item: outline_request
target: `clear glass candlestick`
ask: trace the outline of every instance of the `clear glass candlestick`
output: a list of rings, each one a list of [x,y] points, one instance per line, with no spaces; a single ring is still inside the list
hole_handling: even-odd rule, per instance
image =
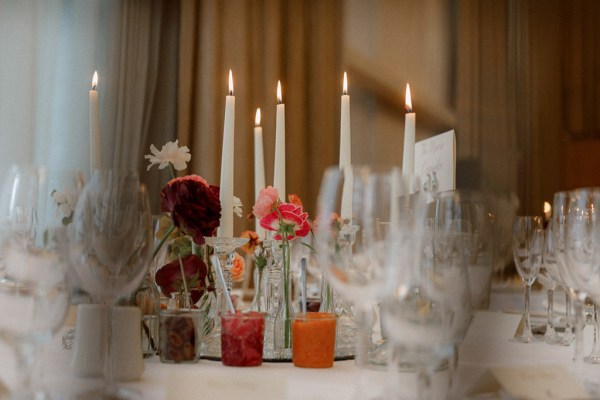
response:
[[[215,279],[216,291],[216,299],[213,310],[209,313],[213,320],[213,325],[211,330],[206,335],[202,345],[202,356],[209,358],[221,359],[221,330],[220,313],[227,311],[226,298],[226,292],[230,292],[232,287],[232,281],[231,268],[233,264],[235,256],[235,250],[248,242],[249,238],[233,237],[217,237],[206,237],[206,244],[214,249],[215,254],[218,258],[221,269],[226,282],[224,287],[218,279]],[[219,266],[212,266],[216,268]]]

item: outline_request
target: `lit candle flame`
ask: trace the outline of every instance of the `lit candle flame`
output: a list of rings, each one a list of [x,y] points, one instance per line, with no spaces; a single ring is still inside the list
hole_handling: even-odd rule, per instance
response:
[[[98,75],[97,71],[95,71],[93,76],[92,83],[92,90],[96,90],[96,89],[98,82]]]
[[[343,83],[343,95],[347,95],[348,93],[348,89],[347,76],[346,72],[344,72]]]
[[[256,112],[255,121],[255,126],[260,126],[261,117],[261,113],[260,108],[257,108]]]
[[[413,112],[412,105],[411,95],[410,91],[410,87],[408,83],[407,83],[406,87],[405,98],[405,107],[407,112],[409,113]]]
[[[282,98],[282,93],[280,81],[278,79],[277,90],[277,102],[278,104],[282,104],[283,103]]]
[[[543,211],[547,221],[548,220],[549,220],[552,214],[552,207],[550,203],[546,201],[545,200],[543,207]]]
[[[229,73],[229,95],[232,96],[233,96],[233,85],[232,72],[230,68]]]

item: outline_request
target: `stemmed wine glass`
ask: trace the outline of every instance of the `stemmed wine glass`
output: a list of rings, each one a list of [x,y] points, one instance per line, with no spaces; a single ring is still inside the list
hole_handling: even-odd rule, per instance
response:
[[[13,166],[0,189],[0,316],[0,338],[12,346],[16,353],[18,383],[13,393],[14,398],[45,398],[48,392],[37,386],[40,382],[33,376],[42,344],[46,343],[61,326],[66,316],[70,301],[69,271],[66,244],[66,232],[53,197],[53,189],[49,184],[54,176],[46,169],[32,166],[22,167]]]
[[[399,272],[395,275],[397,288],[382,304],[382,317],[388,329],[389,336],[396,347],[389,364],[391,373],[401,364],[416,367],[418,379],[418,399],[432,398],[431,385],[433,371],[444,360],[452,360],[456,347],[462,342],[471,318],[471,309],[469,285],[466,262],[466,257],[471,235],[471,223],[463,218],[459,211],[460,199],[451,193],[437,195],[435,201],[430,206],[424,220],[419,216],[426,207],[422,204],[415,204],[410,218],[401,218],[399,227],[388,242],[388,265]],[[404,247],[408,237],[415,239],[409,247]],[[394,398],[398,393],[392,392]]]
[[[544,243],[542,254],[542,263],[538,275],[538,279],[547,290],[547,299],[548,303],[547,314],[547,319],[545,335],[545,341],[549,344],[558,344],[563,340],[556,332],[554,325],[554,308],[553,304],[554,296],[554,291],[559,285],[559,280],[558,269],[555,252],[554,237],[552,231],[553,223],[551,219],[546,228]]]
[[[408,184],[397,169],[376,170],[369,167],[354,166],[350,169],[341,170],[337,167],[331,167],[324,173],[319,196],[316,229],[316,243],[319,262],[326,278],[331,285],[340,295],[353,302],[356,321],[359,329],[356,359],[356,364],[361,368],[366,368],[370,344],[369,331],[373,324],[371,311],[374,304],[395,289],[393,275],[398,271],[387,264],[386,239],[395,229],[393,222],[399,215],[392,210],[399,208],[399,195],[407,190]],[[339,215],[343,204],[351,199],[351,218],[342,219]],[[410,238],[401,246],[410,248],[411,242]],[[368,392],[356,396],[369,396]],[[366,389],[359,387],[358,392]],[[344,189],[351,191],[351,196]]]
[[[567,228],[565,245],[567,262],[570,267],[570,275],[576,287],[582,292],[586,293],[593,298],[594,306],[594,334],[592,351],[590,355],[584,358],[585,363],[600,364],[600,351],[598,344],[600,331],[599,326],[598,313],[599,309],[597,304],[600,300],[600,266],[598,262],[598,256],[600,233],[600,218],[598,214],[598,208],[600,204],[600,188],[581,188],[570,192],[570,200],[569,213],[567,217]]]
[[[569,265],[566,255],[566,245],[567,221],[570,205],[570,195],[568,191],[562,191],[554,193],[552,213],[552,229],[551,231],[553,242],[559,281],[565,290],[565,297],[566,317],[565,330],[560,344],[568,346],[575,340],[575,349],[574,358],[576,361],[581,353],[582,340],[578,320],[580,319],[583,301],[586,297],[586,293],[581,293],[579,289],[574,283],[569,270]],[[572,314],[572,302],[574,302],[575,308],[575,317],[574,319]],[[575,319],[575,328],[573,323]]]
[[[522,335],[514,339],[520,342],[527,343],[533,342],[533,335],[531,330],[529,308],[531,287],[536,279],[541,264],[543,243],[544,238],[543,223],[541,217],[527,216],[516,216],[513,221],[513,253],[517,271],[525,286],[525,326]]]
[[[119,298],[129,295],[138,287],[147,271],[152,250],[153,239],[152,230],[152,217],[145,187],[140,184],[137,174],[133,172],[113,170],[97,170],[89,183],[81,193],[70,229],[70,257],[83,288],[108,306],[108,318],[105,328],[105,364],[104,368],[105,384],[100,390],[93,393],[96,398],[116,399],[137,397],[135,392],[128,391],[116,385],[113,371],[112,336],[112,311]]]

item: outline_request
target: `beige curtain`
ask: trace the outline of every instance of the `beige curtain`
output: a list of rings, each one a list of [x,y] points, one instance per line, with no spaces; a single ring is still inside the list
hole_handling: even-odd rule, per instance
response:
[[[243,200],[245,214],[250,213],[254,201],[253,152],[253,130],[256,108],[261,107],[264,144],[266,184],[272,184],[273,174],[276,96],[277,80],[281,80],[286,111],[286,183],[288,193],[295,193],[302,197],[307,208],[313,213],[322,173],[326,166],[338,162],[339,124],[339,113],[342,78],[340,60],[342,8],[339,0],[318,1],[268,0],[203,1],[182,0],[180,12],[179,68],[177,133],[181,143],[191,147],[192,161],[188,172],[200,174],[210,182],[219,185],[219,178],[225,97],[228,89],[228,70],[232,69],[236,102],[235,139],[235,184],[234,194]],[[253,224],[243,219],[236,219],[235,232],[253,228]]]
[[[175,138],[176,132],[177,60],[178,29],[179,11],[177,2],[163,1],[128,0],[118,4],[118,18],[108,22],[107,39],[114,47],[111,57],[107,60],[108,68],[112,73],[104,79],[110,84],[102,101],[103,110],[102,129],[105,149],[109,150],[103,156],[104,162],[113,167],[135,169],[139,170],[141,179],[148,187],[154,212],[158,212],[158,193],[169,178],[167,173],[154,168],[150,172],[146,172],[147,162],[143,156],[149,152],[150,143],[159,148],[166,142]]]

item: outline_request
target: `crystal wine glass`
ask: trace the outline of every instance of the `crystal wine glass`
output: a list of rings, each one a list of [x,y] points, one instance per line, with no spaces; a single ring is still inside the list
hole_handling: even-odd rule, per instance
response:
[[[598,301],[600,301],[600,274],[598,260],[598,256],[600,233],[600,218],[598,214],[598,208],[600,204],[600,188],[581,188],[570,192],[570,200],[569,213],[567,219],[567,229],[565,246],[567,263],[570,267],[570,276],[578,289],[588,294],[594,301],[594,337],[592,350],[590,355],[584,358],[585,363],[600,364],[600,350],[598,346],[599,327],[598,316]]]
[[[517,271],[525,286],[525,326],[522,335],[516,338],[517,341],[524,343],[529,343],[533,342],[533,335],[531,330],[529,310],[531,287],[536,279],[541,264],[543,243],[544,238],[543,223],[541,217],[527,216],[516,216],[513,221],[513,253]]]
[[[556,332],[554,325],[554,309],[553,305],[554,295],[554,291],[559,285],[559,278],[555,250],[554,239],[552,231],[553,222],[551,219],[547,226],[544,239],[544,244],[542,254],[542,263],[538,275],[538,279],[547,290],[547,299],[548,303],[546,328],[545,335],[545,341],[550,344],[556,344],[560,343],[562,339]]]
[[[396,277],[397,290],[382,303],[382,317],[395,348],[389,363],[390,372],[394,374],[396,367],[407,365],[416,369],[418,378],[418,399],[428,399],[432,397],[431,384],[433,371],[446,359],[452,359],[456,347],[462,342],[471,318],[470,294],[466,263],[466,253],[471,233],[470,223],[464,220],[457,214],[454,201],[444,202],[438,198],[429,208],[426,228],[415,225],[409,225],[409,229],[398,229],[397,233],[389,240],[387,253],[390,267],[400,270]],[[403,248],[402,244],[406,241],[406,234],[420,239],[409,248]],[[394,390],[391,398],[396,398],[398,394]],[[390,381],[398,380],[393,377]],[[392,391],[399,387],[392,387]]]
[[[374,303],[395,289],[393,275],[398,271],[389,267],[386,261],[386,238],[395,228],[393,221],[398,218],[399,196],[407,191],[408,184],[397,169],[374,170],[373,168],[355,166],[350,169],[341,170],[337,167],[331,167],[324,173],[319,196],[316,229],[316,245],[319,262],[327,280],[340,295],[353,302],[356,322],[359,330],[357,347],[356,362],[359,368],[366,368],[370,343],[369,331],[373,324],[371,311]],[[351,217],[341,218],[342,203],[346,204],[351,199]],[[401,246],[410,247],[412,240],[408,240]]]
[[[61,326],[65,318],[70,302],[70,290],[65,228],[53,197],[53,188],[48,185],[53,177],[45,168],[15,166],[11,168],[0,190],[0,316],[0,338],[12,346],[16,353],[18,383],[12,394],[15,399],[44,398],[49,393],[37,386],[39,382],[33,375],[42,343],[46,343]]]
[[[152,217],[145,187],[140,183],[136,173],[114,170],[96,170],[89,184],[83,190],[78,201],[70,231],[70,257],[83,288],[108,306],[105,341],[106,356],[104,370],[105,384],[99,391],[92,393],[95,398],[117,399],[137,397],[136,393],[117,387],[113,373],[112,334],[112,310],[119,298],[129,295],[138,287],[147,270],[152,250],[153,239],[152,230]]]

